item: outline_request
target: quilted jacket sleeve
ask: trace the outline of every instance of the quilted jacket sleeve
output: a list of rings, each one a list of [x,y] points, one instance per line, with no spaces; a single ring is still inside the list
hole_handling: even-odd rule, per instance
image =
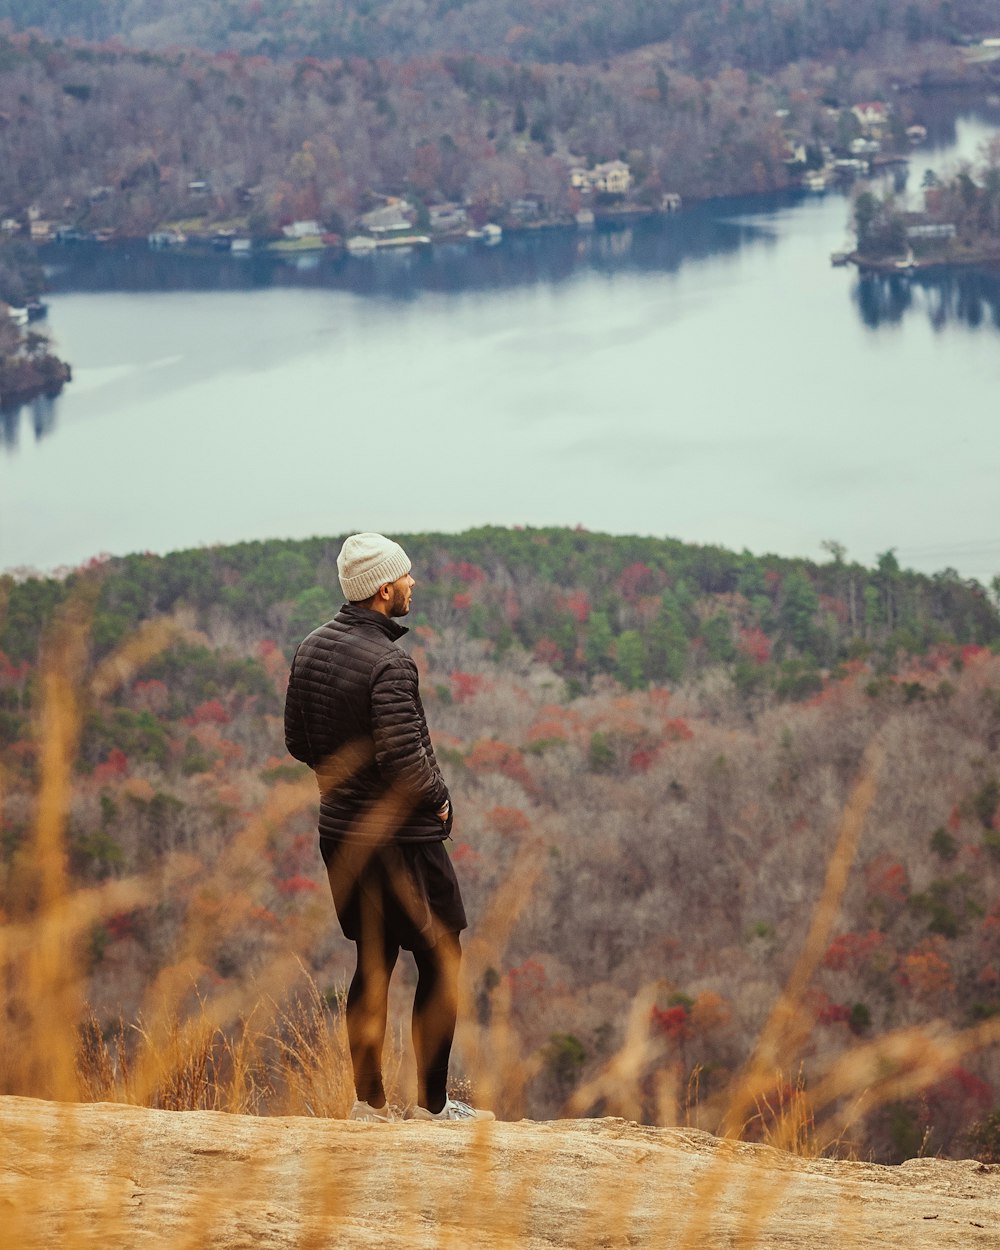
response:
[[[284,723],[286,748],[293,757],[311,766],[315,764],[311,750],[302,707],[300,702],[296,678],[294,659],[286,693],[284,713]]]
[[[419,695],[417,670],[412,660],[403,653],[399,653],[373,675],[371,697],[372,721],[377,765],[384,777],[407,791],[415,803],[437,810],[449,799],[449,794],[435,760]]]

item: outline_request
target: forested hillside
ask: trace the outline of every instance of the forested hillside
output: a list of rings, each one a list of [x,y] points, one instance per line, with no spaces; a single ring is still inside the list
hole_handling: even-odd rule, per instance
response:
[[[296,220],[317,221],[326,232],[344,234],[361,213],[397,195],[417,206],[457,200],[478,225],[526,200],[531,221],[566,221],[581,205],[569,167],[623,159],[630,169],[629,205],[658,210],[665,194],[698,197],[768,191],[789,186],[826,145],[844,153],[861,131],[851,106],[870,99],[894,100],[887,126],[889,146],[904,147],[913,109],[893,87],[931,80],[993,84],[991,62],[968,66],[951,40],[989,20],[977,4],[893,3],[875,6],[796,4],[626,6],[618,16],[594,5],[503,10],[494,6],[447,4],[415,14],[412,7],[256,4],[173,8],[137,5],[10,6],[21,31],[0,32],[0,211],[27,234],[29,209],[52,228],[144,235],[170,222],[265,236]],[[104,41],[84,45],[56,37],[70,33]],[[48,34],[23,33],[30,18]]]
[[[90,231],[105,228],[142,236],[164,221],[202,218],[263,235],[296,218],[316,218],[341,233],[383,194],[405,194],[418,203],[460,199],[484,214],[500,211],[520,197],[532,197],[546,216],[565,214],[575,204],[565,153],[596,161],[628,156],[638,202],[657,206],[665,190],[692,196],[772,189],[788,184],[782,121],[774,112],[789,96],[785,85],[751,80],[741,70],[703,81],[687,73],[668,74],[658,62],[623,63],[590,72],[570,66],[524,68],[509,60],[441,56],[404,65],[356,59],[288,63],[196,53],[128,53],[107,47],[75,49],[13,36],[0,44],[0,185],[1,211],[21,216],[34,204],[47,221]],[[791,124],[833,137],[838,123],[820,105],[818,81],[811,91],[796,90]],[[839,85],[845,104],[852,92],[853,70],[844,67]]]
[[[181,46],[281,56],[349,56],[402,58],[459,50],[524,60],[587,63],[651,44],[670,41],[672,55],[701,71],[737,66],[769,72],[794,60],[832,60],[841,52],[877,51],[887,41],[949,40],[992,31],[998,20],[995,5],[986,0],[892,0],[872,7],[843,0],[663,0],[653,5],[639,0],[618,0],[610,6],[590,0],[570,5],[532,0],[417,0],[416,4],[397,0],[212,0],[198,4],[183,0],[166,7],[158,0],[62,0],[58,5],[39,0],[0,0],[0,13],[22,30],[33,26],[49,34],[98,41],[119,37],[134,46],[158,48]]]
[[[796,959],[813,911],[849,802],[860,812],[842,907],[832,917],[801,1005],[805,1023],[775,1069],[775,1098],[812,1086],[838,1056],[896,1030],[943,1020],[960,1029],[1000,1013],[1000,627],[995,596],[949,572],[931,578],[902,571],[890,551],[871,570],[849,561],[835,542],[824,564],[574,530],[493,530],[402,537],[418,577],[407,645],[418,664],[431,728],[458,812],[452,854],[471,905],[461,1066],[475,1079],[477,1059],[503,1042],[502,1114],[552,1115],[565,1105],[718,1126],[719,1104]],[[347,969],[315,843],[313,791],[307,773],[284,754],[280,713],[289,657],[297,639],[336,610],[336,538],[99,561],[61,581],[0,579],[0,917],[14,928],[29,923],[54,880],[35,833],[52,805],[52,735],[75,723],[65,864],[73,890],[121,890],[84,930],[77,948],[99,1038],[148,1009],[154,986],[182,1001],[192,986],[236,1038],[261,992],[276,994],[297,958],[334,1009]],[[917,1096],[902,1093],[853,1116],[839,1146],[893,1160],[927,1149],[962,1153],[994,1147],[1000,1056],[955,1054]],[[6,1092],[40,1092],[29,1059],[3,1067]],[[75,690],[80,721],[59,721],[59,691],[56,673]],[[613,1058],[639,1031],[643,1061],[621,1072]],[[26,1008],[13,978],[8,1015],[15,1032]],[[759,1105],[745,1132],[766,1137],[767,1116]],[[144,1035],[120,1033],[126,1051]],[[858,809],[859,777],[871,792]]]

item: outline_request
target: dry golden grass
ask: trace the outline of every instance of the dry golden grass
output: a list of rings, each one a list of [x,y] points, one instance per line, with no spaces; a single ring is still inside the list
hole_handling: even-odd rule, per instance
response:
[[[258,972],[252,996],[245,986],[196,991],[204,957],[227,925],[245,923],[222,910],[192,911],[169,965],[150,988],[139,1018],[103,1027],[84,1002],[86,937],[96,920],[155,900],[164,880],[138,877],[75,890],[67,871],[65,835],[72,794],[73,763],[85,699],[102,698],[175,635],[171,626],[149,627],[86,677],[87,601],[79,598],[64,615],[46,648],[37,730],[40,781],[31,857],[33,872],[17,910],[0,924],[1,1092],[71,1103],[101,1101],[170,1110],[342,1118],[354,1098],[341,997],[328,1002],[305,974],[289,946]],[[738,1187],[746,1187],[740,1229],[726,1245],[758,1246],[791,1181],[791,1171],[758,1163],[750,1176],[741,1140],[748,1137],[802,1156],[814,1156],[845,1141],[852,1123],[872,1109],[925,1088],[970,1052],[1000,1041],[1000,1020],[963,1031],[903,1030],[857,1046],[807,1086],[798,1060],[812,1027],[804,996],[835,925],[850,868],[878,785],[882,751],[871,742],[847,806],[804,946],[741,1074],[708,1101],[700,1099],[697,1072],[680,1086],[673,1060],[651,1036],[648,1024],[656,983],[636,995],[622,1047],[567,1102],[566,1116],[582,1116],[598,1103],[606,1114],[639,1121],[654,1101],[658,1125],[712,1123],[723,1140],[697,1175],[683,1210],[661,1213],[661,1238],[647,1243],[684,1249],[713,1245],[713,1221]],[[414,1174],[394,1179],[393,1211],[412,1232],[412,1244],[469,1245],[461,1211],[473,1210],[480,1244],[515,1247],[529,1244],[547,1173],[544,1150],[527,1171],[504,1163],[496,1138],[486,1126],[472,1130],[452,1164],[460,1201],[430,1244],[425,1240],[428,1203],[448,1204],[453,1196],[425,1194]],[[517,1116],[542,1059],[523,1052],[509,997],[499,990],[489,1026],[466,1027],[463,1059],[476,1078],[476,1095],[503,1117]],[[636,1209],[650,1201],[648,1172],[629,1174],[616,1154],[589,1175],[590,1200],[576,1234],[578,1246],[626,1244]],[[468,944],[467,963],[474,979],[501,954],[542,868],[543,847],[526,839],[518,860]],[[270,832],[290,813],[315,804],[312,783],[274,785],[259,813],[231,840],[202,885],[225,896],[227,882],[255,868]],[[352,1204],[365,1189],[363,1160],[355,1159],[341,1183],[332,1187],[318,1159],[305,1170],[315,1196],[295,1238],[297,1246],[331,1246],[330,1228],[355,1217]],[[151,1232],[144,1245],[209,1246],[214,1222],[232,1216],[232,1195],[209,1188],[190,1195],[183,1229],[165,1218],[160,1241]],[[59,1244],[69,1250],[114,1240],[123,1228],[120,1207],[108,1196],[106,1228],[85,1232],[64,1228]],[[386,1072],[391,1101],[402,1103],[412,1077],[401,1035],[388,1048]],[[270,1165],[267,1155],[247,1155],[242,1183],[247,1188]],[[76,1132],[68,1118],[64,1146],[67,1183],[71,1191]],[[14,1202],[30,1213],[46,1201],[26,1183]],[[30,1245],[26,1224],[11,1245]]]

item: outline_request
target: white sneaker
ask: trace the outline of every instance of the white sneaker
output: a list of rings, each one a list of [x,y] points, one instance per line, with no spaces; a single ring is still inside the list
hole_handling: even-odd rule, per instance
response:
[[[392,1107],[387,1103],[383,1108],[372,1108],[366,1101],[356,1100],[347,1118],[352,1121],[383,1123],[395,1122],[398,1118]]]
[[[436,1114],[418,1105],[412,1106],[411,1119],[426,1121],[495,1121],[495,1116],[492,1111],[477,1109],[462,1101],[448,1098],[443,1109]]]

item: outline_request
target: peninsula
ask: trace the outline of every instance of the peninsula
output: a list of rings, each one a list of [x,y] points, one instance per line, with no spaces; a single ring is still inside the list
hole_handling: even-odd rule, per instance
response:
[[[994,140],[978,162],[943,174],[928,168],[923,175],[918,206],[890,192],[879,195],[869,188],[861,189],[854,202],[853,217],[857,246],[851,259],[863,269],[881,273],[906,272],[942,266],[1000,264],[1000,140]]]

